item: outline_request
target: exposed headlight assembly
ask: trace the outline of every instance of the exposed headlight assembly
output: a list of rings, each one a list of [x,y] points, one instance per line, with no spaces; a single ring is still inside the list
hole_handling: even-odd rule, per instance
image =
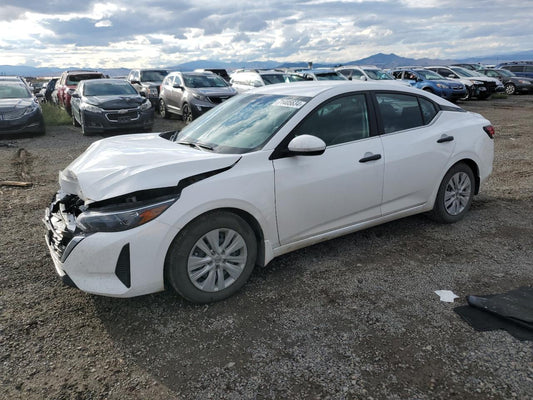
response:
[[[172,198],[163,200],[155,203],[147,204],[144,201],[142,205],[123,204],[119,207],[107,207],[101,210],[87,210],[78,215],[76,222],[77,227],[86,233],[103,232],[115,232],[122,231],[134,228],[144,224],[156,218],[172,205],[177,200],[177,196]]]

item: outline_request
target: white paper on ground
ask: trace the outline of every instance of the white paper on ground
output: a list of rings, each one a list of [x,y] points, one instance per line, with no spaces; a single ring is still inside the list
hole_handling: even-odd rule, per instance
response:
[[[455,298],[457,298],[460,296],[455,295],[452,291],[448,290],[436,290],[435,293],[439,296],[441,301],[453,303]]]

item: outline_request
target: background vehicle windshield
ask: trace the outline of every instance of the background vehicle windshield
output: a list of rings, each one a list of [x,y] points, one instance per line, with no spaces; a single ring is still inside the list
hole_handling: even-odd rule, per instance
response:
[[[110,82],[94,81],[96,82],[85,83],[84,88],[84,96],[96,96],[119,95],[133,95],[137,94],[137,93],[133,86],[126,82],[122,83],[118,82]]]
[[[513,77],[517,76],[512,72],[504,69],[498,69],[497,72],[497,74],[508,77]]]
[[[225,87],[229,86],[227,82],[223,79],[217,75],[213,74],[213,75],[192,75],[183,74],[184,83],[186,87],[193,88],[221,87]]]
[[[273,95],[243,94],[226,101],[192,123],[179,133],[176,142],[192,143],[209,147],[216,152],[238,154],[250,152],[261,148],[310,98],[304,97]]]
[[[345,80],[344,76],[341,75],[335,72],[328,72],[330,73],[325,73],[315,74],[317,80]]]
[[[85,80],[102,78],[102,74],[79,74],[75,75],[69,75],[66,80],[66,84],[69,85],[77,85],[80,81]]]
[[[364,69],[364,70],[371,79],[378,80],[393,80],[394,78],[390,75],[384,71],[383,71],[376,69]]]
[[[283,74],[261,74],[261,76],[266,86],[267,85],[272,84],[283,83],[285,82]]]
[[[142,71],[141,74],[141,81],[160,82],[162,82],[168,73],[167,71],[159,71],[155,70],[153,71]]]
[[[0,82],[0,99],[26,98],[32,98],[31,94],[25,85],[14,82],[10,83],[6,82]]]
[[[445,78],[438,74],[432,71],[428,70],[417,70],[416,73],[426,80],[441,80],[445,79]]]
[[[467,77],[472,77],[479,76],[478,74],[473,71],[470,71],[460,67],[452,67],[454,68],[449,68],[451,69],[457,74],[460,76]]]

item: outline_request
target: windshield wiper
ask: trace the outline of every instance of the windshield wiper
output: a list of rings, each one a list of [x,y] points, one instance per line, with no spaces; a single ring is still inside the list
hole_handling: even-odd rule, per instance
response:
[[[187,145],[194,148],[201,150],[204,150],[213,151],[213,147],[212,147],[208,145],[199,143],[199,142],[180,141],[176,143],[183,145]]]

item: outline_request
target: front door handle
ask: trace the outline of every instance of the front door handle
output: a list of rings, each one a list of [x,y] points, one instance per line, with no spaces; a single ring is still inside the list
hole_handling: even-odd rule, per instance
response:
[[[370,162],[368,161],[373,161],[381,159],[381,154],[377,154],[369,155],[367,156],[365,153],[365,157],[362,158],[358,161],[361,163]]]
[[[438,138],[437,143],[442,143],[449,142],[454,140],[454,137],[452,136],[444,136],[444,135],[439,139]]]

